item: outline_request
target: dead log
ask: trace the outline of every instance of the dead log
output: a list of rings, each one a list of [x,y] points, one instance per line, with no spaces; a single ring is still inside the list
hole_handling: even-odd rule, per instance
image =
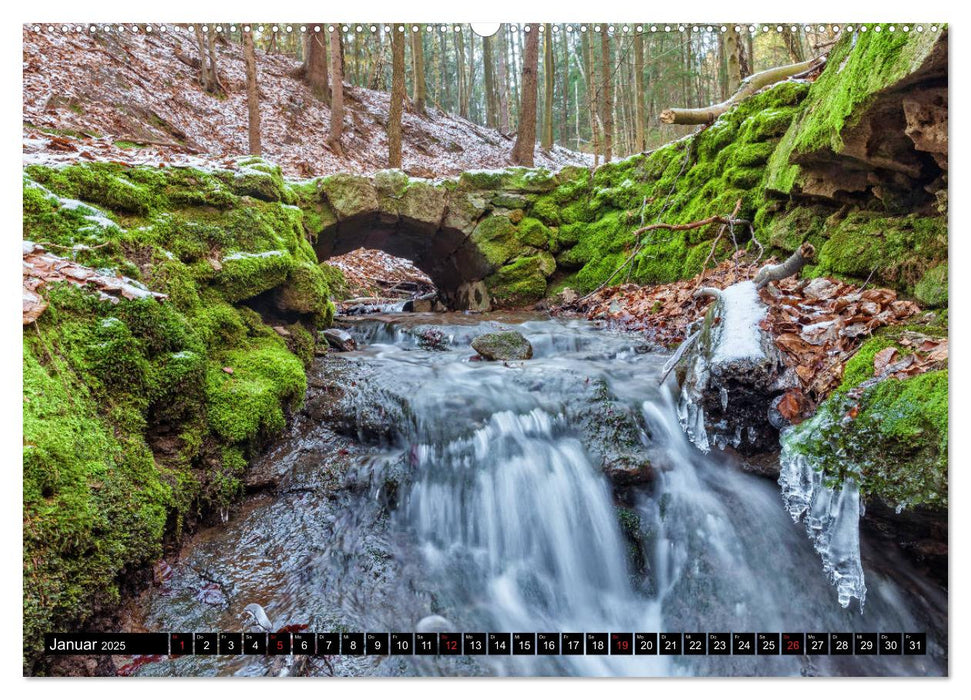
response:
[[[694,292],[694,297],[711,297],[715,300],[704,317],[701,329],[685,341],[665,368],[661,382],[674,367],[680,388],[679,418],[690,440],[703,451],[731,446],[745,456],[778,449],[778,430],[784,424],[776,407],[786,390],[799,387],[798,376],[788,366],[771,333],[761,326],[767,310],[759,295],[759,289],[766,284],[798,273],[815,252],[812,245],[805,243],[783,263],[763,266],[754,279],[734,284],[722,290],[702,286]]]
[[[721,103],[700,108],[670,108],[661,112],[659,118],[662,123],[691,125],[710,124],[732,107],[766,87],[812,70],[825,62],[825,55],[808,61],[773,68],[748,76],[733,95]]]

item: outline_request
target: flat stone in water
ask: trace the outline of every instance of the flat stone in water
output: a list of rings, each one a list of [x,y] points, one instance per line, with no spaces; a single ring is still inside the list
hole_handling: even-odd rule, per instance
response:
[[[471,345],[478,354],[488,360],[526,360],[533,357],[533,347],[521,333],[513,331],[504,332],[488,333],[477,337],[471,341]]]

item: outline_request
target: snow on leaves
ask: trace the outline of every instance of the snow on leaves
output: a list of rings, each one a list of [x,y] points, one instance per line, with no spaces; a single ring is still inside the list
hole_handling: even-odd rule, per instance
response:
[[[827,278],[789,278],[769,284],[759,292],[769,311],[759,325],[773,336],[787,363],[799,378],[800,387],[788,391],[780,400],[779,411],[791,423],[809,414],[822,399],[840,383],[845,364],[865,340],[881,327],[911,321],[921,310],[915,302],[898,299],[895,291],[882,288],[867,288]],[[699,276],[671,284],[641,287],[631,284],[605,289],[556,311],[573,311],[617,329],[642,332],[659,344],[670,346],[683,340],[688,326],[702,316],[710,303],[709,298],[696,299],[691,294],[703,285],[722,289],[755,275],[757,267],[728,260]],[[947,341],[907,332],[903,334],[913,352],[902,358],[896,350],[877,354],[875,373],[901,378],[940,367],[947,359]]]
[[[160,300],[167,298],[164,294],[150,291],[136,281],[129,278],[94,269],[46,252],[42,246],[25,240],[23,246],[23,326],[36,321],[48,306],[47,302],[39,293],[39,289],[45,285],[56,282],[69,282],[78,286],[92,288],[98,291],[102,298],[117,304],[118,298],[133,299],[150,296]]]

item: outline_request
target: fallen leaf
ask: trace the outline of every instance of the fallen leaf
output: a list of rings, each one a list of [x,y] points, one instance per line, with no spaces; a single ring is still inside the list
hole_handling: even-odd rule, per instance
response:
[[[897,354],[897,349],[891,346],[883,349],[875,354],[874,359],[874,375],[877,376],[883,373],[887,366],[892,362]]]

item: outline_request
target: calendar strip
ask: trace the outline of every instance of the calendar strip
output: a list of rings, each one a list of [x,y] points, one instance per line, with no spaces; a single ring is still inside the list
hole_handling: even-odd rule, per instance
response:
[[[650,656],[733,655],[739,656],[890,655],[927,655],[926,633],[922,632],[563,632],[345,632],[341,633],[313,632],[209,632],[181,633],[52,633],[44,635],[44,650],[47,655],[152,655],[175,657],[189,655],[229,655],[388,656],[392,655],[549,656],[574,655]]]

